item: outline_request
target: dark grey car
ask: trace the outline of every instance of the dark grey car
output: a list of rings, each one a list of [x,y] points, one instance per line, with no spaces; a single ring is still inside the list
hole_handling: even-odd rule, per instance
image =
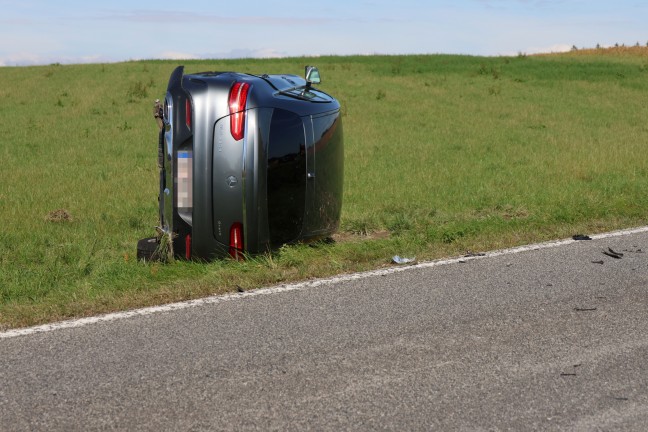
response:
[[[312,67],[306,67],[306,78],[293,75],[254,75],[231,72],[212,72],[185,74],[181,65],[171,74],[163,109],[163,123],[160,135],[160,208],[161,230],[172,238],[174,255],[187,258],[208,259],[230,255],[237,258],[243,253],[259,253],[286,243],[330,236],[338,227],[342,202],[343,174],[343,135],[340,105],[336,99],[311,86],[319,81],[319,71]]]

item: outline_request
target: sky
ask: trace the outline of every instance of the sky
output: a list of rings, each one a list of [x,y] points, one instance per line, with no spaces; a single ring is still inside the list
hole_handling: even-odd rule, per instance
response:
[[[328,55],[417,54],[461,54],[493,56],[565,51],[577,47],[648,44],[648,0],[310,0],[244,0],[232,1],[210,0],[113,0],[107,1],[79,0],[0,0],[0,66],[112,62],[147,59],[186,59],[261,58]]]

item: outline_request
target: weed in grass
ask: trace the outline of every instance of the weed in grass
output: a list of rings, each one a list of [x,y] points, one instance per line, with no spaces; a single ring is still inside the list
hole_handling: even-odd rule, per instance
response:
[[[403,57],[399,56],[397,56],[393,61],[391,71],[392,75],[396,76],[401,75],[402,71]]]
[[[297,268],[303,267],[305,260],[305,252],[307,252],[303,245],[294,245],[292,246],[283,246],[276,252],[277,262],[283,266]]]
[[[367,236],[376,229],[375,223],[369,218],[360,218],[356,219],[348,220],[343,221],[342,229],[353,234],[363,236]]]
[[[128,98],[128,102],[132,103],[138,100],[143,99],[148,97],[148,89],[150,85],[146,85],[141,81],[137,81],[132,83],[129,88],[127,94]]]
[[[414,225],[405,215],[401,213],[397,213],[388,217],[385,224],[387,228],[392,234],[396,235],[400,235],[412,229]]]
[[[494,96],[499,96],[501,93],[501,86],[492,86],[488,88],[488,91],[489,95]]]
[[[118,125],[118,129],[122,131],[122,132],[127,131],[132,129],[132,127],[125,119],[123,125],[119,126]]]
[[[441,233],[441,240],[443,243],[450,244],[465,236],[465,232],[462,230],[446,230]]]

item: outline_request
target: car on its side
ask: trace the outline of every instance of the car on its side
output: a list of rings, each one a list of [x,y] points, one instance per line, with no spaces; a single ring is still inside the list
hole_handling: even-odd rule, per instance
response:
[[[186,74],[182,65],[171,73],[161,113],[159,144],[160,185],[159,202],[160,232],[172,239],[174,256],[189,259],[210,259],[229,256],[238,258],[247,253],[261,253],[287,243],[326,238],[338,229],[342,202],[343,176],[343,132],[340,105],[337,99],[312,86],[321,82],[318,68],[307,66],[304,78],[291,74],[255,75],[233,72],[209,72]]]

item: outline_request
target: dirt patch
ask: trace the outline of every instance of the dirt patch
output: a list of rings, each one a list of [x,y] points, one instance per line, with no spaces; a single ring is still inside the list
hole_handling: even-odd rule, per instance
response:
[[[45,218],[46,221],[51,222],[72,222],[73,218],[67,210],[63,209],[58,209],[48,213],[48,214]]]
[[[386,230],[376,231],[366,233],[368,234],[363,234],[348,232],[339,232],[333,235],[332,238],[336,243],[344,243],[348,242],[368,240],[375,239],[385,239],[390,237],[390,232]]]

